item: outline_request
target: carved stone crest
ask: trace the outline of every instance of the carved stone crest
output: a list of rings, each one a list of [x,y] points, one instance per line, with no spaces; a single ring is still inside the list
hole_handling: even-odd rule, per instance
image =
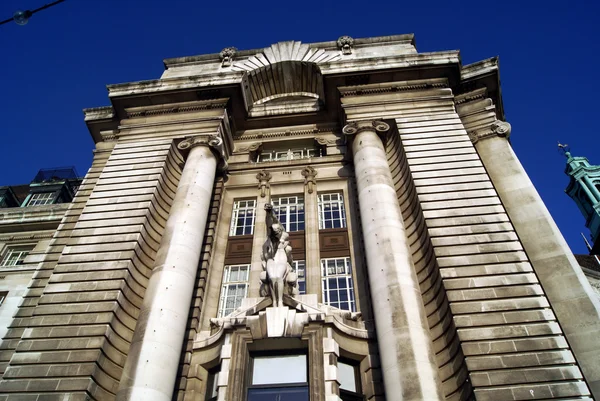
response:
[[[316,178],[317,172],[314,168],[310,166],[306,166],[306,167],[302,169],[301,173],[304,178],[304,183],[306,187],[307,185],[307,190],[309,194],[312,194],[316,185]]]
[[[228,67],[232,65],[235,57],[237,53],[237,48],[233,47],[227,47],[222,50],[219,55],[222,62],[222,67]]]
[[[258,185],[258,189],[260,189],[260,193],[263,198],[267,195],[267,190],[271,188],[270,187],[269,181],[271,180],[272,176],[269,172],[265,170],[261,170],[256,176],[257,180],[259,181]]]
[[[293,261],[292,254],[292,248],[289,240],[289,236],[284,227],[275,214],[273,208],[273,204],[267,203],[264,207],[267,213],[265,221],[267,228],[267,238],[262,248],[261,259],[263,270],[260,275],[261,284],[260,295],[264,297],[270,296],[274,307],[282,307],[284,294],[294,297],[298,295],[297,280],[297,273],[293,271],[292,266]]]
[[[352,37],[348,36],[341,36],[337,41],[337,46],[342,52],[342,54],[347,55],[352,54],[352,49],[354,45],[354,40]]]

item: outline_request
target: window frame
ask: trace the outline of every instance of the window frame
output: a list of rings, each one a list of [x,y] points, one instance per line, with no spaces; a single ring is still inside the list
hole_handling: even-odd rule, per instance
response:
[[[232,211],[231,221],[229,233],[229,236],[234,236],[253,235],[254,231],[254,227],[256,222],[256,217],[257,201],[254,197],[254,199],[242,199],[234,200]],[[250,218],[251,225],[248,225],[248,216],[243,216],[243,225],[238,225],[240,213],[242,211],[247,212],[252,210],[252,215]],[[248,202],[253,202],[253,206],[247,206]],[[237,232],[241,227],[242,233],[238,234]],[[246,206],[241,206],[242,202],[246,202]]]
[[[297,282],[299,293],[299,295],[305,295],[306,293],[306,264],[305,260],[293,260],[292,265],[292,267],[293,271],[297,273]],[[303,284],[304,289],[302,291],[301,288],[300,283],[304,283]],[[298,270],[302,271],[302,275],[298,274]],[[300,263],[301,265],[302,263],[301,268],[300,267]]]
[[[25,265],[24,261],[29,254],[34,250],[36,244],[29,244],[27,243],[23,244],[7,244],[0,255],[0,267],[5,268],[13,268]],[[13,252],[19,248],[27,248],[27,249],[19,251],[22,254],[24,251],[25,253],[21,260],[21,255],[18,256],[16,260],[17,263],[9,264],[5,264]],[[21,263],[18,262],[21,261]]]
[[[284,195],[280,196],[276,196],[272,197],[271,202],[272,203],[274,212],[282,224],[284,225],[287,232],[294,232],[305,231],[306,223],[306,209],[303,195]],[[291,207],[296,207],[295,213],[291,212]],[[296,216],[296,221],[292,222],[291,219],[292,216]],[[292,230],[292,224],[296,225],[297,230]],[[283,220],[282,218],[282,210],[286,211]],[[289,200],[295,198],[295,203],[290,203]],[[279,203],[284,199],[288,202],[284,204]],[[299,219],[301,209],[302,220]],[[302,229],[299,228],[301,224]]]
[[[314,147],[293,147],[265,150],[257,154],[256,162],[287,161],[309,159],[315,157],[322,157],[322,151],[320,148]]]
[[[41,206],[50,205],[56,203],[57,199],[57,194],[56,190],[51,192],[36,192],[30,193],[27,198],[24,206],[28,207],[35,206]],[[32,202],[36,202],[40,199],[46,201],[43,203],[38,203],[32,204]],[[35,198],[39,196],[39,199]]]
[[[347,229],[347,220],[345,202],[345,198],[342,191],[338,191],[334,192],[330,192],[318,193],[317,198],[317,206],[319,230],[330,229]],[[339,217],[337,219],[332,217],[328,219],[326,217],[325,205],[336,205],[340,213]],[[327,227],[327,222],[332,221],[331,227]],[[331,196],[336,194],[337,199],[333,200]],[[339,227],[334,226],[337,220],[339,223]],[[328,200],[324,200],[326,196],[330,196]],[[331,212],[333,215],[334,210],[332,207]]]
[[[339,357],[337,361],[338,367],[339,370],[339,364],[343,364],[352,367],[354,372],[354,379],[355,387],[357,391],[352,391],[341,388],[341,383],[339,390],[339,395],[342,401],[364,401],[365,397],[363,393],[362,388],[360,366],[360,362],[350,359]],[[338,372],[338,378],[340,376]]]
[[[240,307],[243,300],[248,297],[250,273],[251,271],[251,264],[233,264],[224,266],[221,284],[221,290],[219,296],[219,302],[217,310],[217,317],[221,318],[227,316]],[[233,286],[239,287],[240,286],[244,286],[244,296],[239,300],[239,304],[232,309],[226,307],[226,304],[230,289]],[[231,268],[242,268],[242,267],[246,269],[245,280],[230,281],[231,272]],[[237,295],[234,295],[234,301],[237,305]],[[230,313],[225,313],[230,310],[231,309]]]
[[[258,390],[263,389],[273,389],[296,388],[306,388],[310,400],[310,362],[308,353],[306,349],[289,349],[291,350],[269,351],[251,352],[249,357],[246,380],[247,384],[245,389],[246,399],[249,399],[250,391],[254,389]],[[254,375],[255,364],[254,363],[256,357],[275,357],[279,356],[283,357],[288,356],[298,356],[301,355],[305,357],[306,381],[302,382],[284,383],[252,384]]]
[[[326,305],[334,307],[342,310],[346,310],[352,312],[356,312],[357,306],[355,288],[353,277],[353,269],[350,256],[341,257],[321,258],[320,260],[321,274],[321,290],[322,302]],[[335,266],[336,272],[332,274],[327,273],[328,267],[326,261],[339,261],[344,260],[344,273],[337,273],[338,265]],[[344,279],[346,284],[345,291],[347,295],[347,300],[345,301],[340,300],[339,294],[341,293],[339,286],[339,279]],[[339,297],[337,301],[331,301],[331,294],[335,289]],[[336,279],[336,288],[330,288],[330,279]],[[341,306],[342,302],[348,302],[350,309],[342,309]],[[336,303],[340,305],[338,306],[331,303]]]

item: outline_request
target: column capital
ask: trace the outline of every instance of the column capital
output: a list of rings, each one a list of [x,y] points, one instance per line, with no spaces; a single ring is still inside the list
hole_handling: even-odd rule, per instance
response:
[[[181,152],[185,159],[191,150],[196,147],[201,146],[209,147],[219,162],[219,166],[220,170],[227,170],[228,165],[222,138],[218,135],[201,134],[195,136],[187,137],[178,143],[177,147]]]
[[[382,121],[378,120],[362,120],[360,121],[355,121],[351,122],[344,126],[342,130],[343,134],[349,136],[358,134],[363,131],[374,131],[379,133],[383,133],[387,132],[391,128],[388,124]]]
[[[511,131],[511,127],[510,123],[500,120],[496,120],[488,127],[468,132],[469,137],[474,144],[480,140],[494,136],[506,137],[507,139],[510,135]]]

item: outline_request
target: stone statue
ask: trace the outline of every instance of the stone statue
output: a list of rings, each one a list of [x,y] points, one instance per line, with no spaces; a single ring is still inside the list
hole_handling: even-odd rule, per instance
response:
[[[262,248],[261,259],[263,271],[259,277],[262,283],[260,291],[261,296],[270,296],[273,302],[273,307],[278,307],[283,306],[283,296],[285,292],[292,297],[298,295],[297,280],[297,274],[292,269],[292,248],[289,241],[289,236],[284,227],[275,214],[273,208],[273,204],[268,203],[264,206],[266,213],[267,238]]]

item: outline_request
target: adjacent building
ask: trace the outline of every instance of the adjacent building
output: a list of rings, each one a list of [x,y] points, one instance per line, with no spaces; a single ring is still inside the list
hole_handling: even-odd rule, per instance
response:
[[[459,51],[417,53],[413,34],[362,39],[343,36],[336,41],[308,44],[292,41],[253,50],[224,49],[218,54],[168,59],[161,79],[108,86],[110,106],[84,110],[85,120],[96,145],[92,165],[70,203],[46,205],[28,203],[46,196],[32,186],[29,201],[8,203],[0,210],[1,260],[23,260],[17,267],[7,267],[0,284],[11,301],[1,313],[7,324],[0,351],[0,400],[291,400],[470,400],[591,399],[600,397],[600,303],[509,144],[510,126],[504,119],[497,58],[462,66]],[[34,247],[25,255],[16,254],[21,243]],[[288,268],[280,275],[271,264]]]

